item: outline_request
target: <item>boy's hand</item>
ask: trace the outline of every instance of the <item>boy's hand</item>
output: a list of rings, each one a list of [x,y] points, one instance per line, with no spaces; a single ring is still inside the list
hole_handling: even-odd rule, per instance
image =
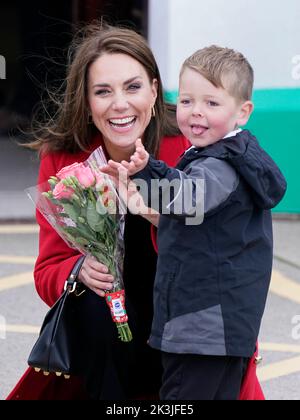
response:
[[[158,225],[159,217],[159,213],[152,209],[147,207],[144,203],[142,196],[140,195],[134,182],[129,179],[129,175],[132,175],[141,170],[147,165],[149,159],[149,155],[142,144],[140,140],[136,140],[136,152],[132,156],[130,162],[124,161],[119,163],[109,159],[107,166],[101,167],[101,171],[106,174],[111,176],[113,178],[116,187],[123,202],[129,209],[132,214],[139,214],[156,226]]]
[[[131,156],[130,161],[131,162],[123,161],[121,162],[122,166],[127,170],[129,176],[133,175],[142,170],[145,168],[149,160],[149,154],[144,147],[140,138],[136,142],[136,149],[135,153]]]
[[[136,150],[134,154],[130,157],[130,163],[124,160],[120,163],[112,160],[109,160],[106,166],[101,167],[101,171],[106,174],[112,176],[116,180],[122,178],[122,182],[126,178],[130,176],[135,174],[145,168],[148,162],[149,158],[149,154],[144,147],[140,138],[136,142]]]

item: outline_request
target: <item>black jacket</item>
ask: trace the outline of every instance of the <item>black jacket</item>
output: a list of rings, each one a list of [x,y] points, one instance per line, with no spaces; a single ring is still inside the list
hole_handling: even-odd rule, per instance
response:
[[[244,130],[233,137],[227,138],[205,148],[192,148],[187,151],[175,169],[167,167],[164,163],[151,158],[146,168],[134,176],[135,182],[140,179],[147,183],[148,190],[153,189],[147,203],[162,213],[158,229],[158,263],[154,289],[154,316],[149,344],[153,347],[167,352],[250,357],[254,351],[265,306],[272,271],[272,223],[270,210],[282,199],[286,189],[286,181],[277,166],[248,131]],[[158,181],[164,178],[176,182],[171,194],[166,183],[158,185]],[[189,181],[185,188],[184,181]]]

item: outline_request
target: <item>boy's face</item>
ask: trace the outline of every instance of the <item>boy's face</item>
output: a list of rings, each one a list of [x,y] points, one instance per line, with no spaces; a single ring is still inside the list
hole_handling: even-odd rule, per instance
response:
[[[252,103],[248,101],[244,103],[240,103],[224,89],[220,87],[216,87],[195,70],[189,68],[185,68],[180,78],[179,89],[179,94],[177,106],[177,119],[179,127],[182,132],[191,142],[195,147],[204,147],[218,141],[230,132],[236,129],[238,126],[246,123],[252,110]]]

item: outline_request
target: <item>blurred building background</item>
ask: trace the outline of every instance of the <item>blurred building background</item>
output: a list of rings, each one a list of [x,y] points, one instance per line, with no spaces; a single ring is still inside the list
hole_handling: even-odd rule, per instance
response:
[[[149,28],[148,37],[159,64],[168,98],[176,100],[179,69],[184,59],[198,49],[208,45],[215,44],[239,50],[248,58],[255,71],[255,84],[254,99],[255,109],[248,126],[259,139],[262,145],[279,165],[288,180],[288,190],[284,199],[274,211],[282,213],[300,213],[299,165],[300,145],[300,26],[300,0],[251,0],[212,0],[208,2],[201,0],[149,0]]]
[[[154,52],[162,74],[166,96],[171,101],[176,101],[179,69],[183,60],[195,50],[208,45],[217,44],[239,50],[247,56],[255,71],[254,112],[248,126],[259,139],[262,145],[280,166],[288,181],[288,192],[275,211],[282,214],[300,214],[300,197],[298,183],[298,157],[300,153],[300,132],[298,127],[300,114],[300,0],[254,0],[250,2],[246,0],[212,0],[208,2],[201,0],[30,0],[24,2],[13,0],[2,0],[0,7],[0,47],[1,67],[6,69],[0,73],[0,218],[3,205],[1,193],[9,188],[16,190],[33,184],[38,165],[27,153],[16,149],[12,136],[17,136],[16,127],[28,124],[45,86],[57,87],[64,76],[66,51],[76,25],[102,17],[111,23],[126,25],[139,31],[147,38]],[[19,178],[18,185],[14,186],[8,171],[15,156],[18,157]]]

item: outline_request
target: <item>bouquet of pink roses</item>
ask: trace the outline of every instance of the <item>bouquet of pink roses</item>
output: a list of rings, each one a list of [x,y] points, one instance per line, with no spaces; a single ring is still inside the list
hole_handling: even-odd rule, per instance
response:
[[[123,281],[124,239],[124,206],[110,178],[99,170],[107,162],[101,147],[94,151],[85,163],[75,163],[62,169],[54,176],[50,177],[47,183],[27,190],[29,196],[35,203],[38,209],[69,246],[78,250],[85,255],[89,254],[108,267],[110,273],[114,278],[113,288],[111,292],[107,292],[105,298],[117,327],[120,339],[129,342],[132,338],[125,307],[125,295]]]

